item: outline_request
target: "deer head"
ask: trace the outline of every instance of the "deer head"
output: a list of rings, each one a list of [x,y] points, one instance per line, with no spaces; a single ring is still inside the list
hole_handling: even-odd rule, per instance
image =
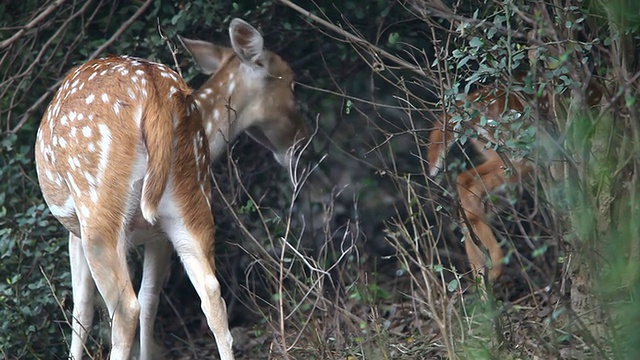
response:
[[[212,159],[217,158],[223,152],[228,142],[244,131],[260,144],[272,152],[277,161],[283,166],[289,164],[291,153],[307,138],[307,131],[301,114],[297,111],[294,94],[294,77],[290,66],[278,55],[264,48],[262,36],[254,27],[240,19],[233,19],[230,25],[229,31],[232,47],[230,48],[202,41],[180,38],[181,42],[193,57],[204,73],[212,75],[194,95],[203,118],[203,123],[209,142]]]

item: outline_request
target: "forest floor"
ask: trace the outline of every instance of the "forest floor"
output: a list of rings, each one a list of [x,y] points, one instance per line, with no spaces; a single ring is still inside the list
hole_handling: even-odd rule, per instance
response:
[[[491,304],[480,302],[477,297],[459,293],[451,292],[446,300],[439,299],[437,307],[450,315],[443,324],[440,314],[434,317],[429,306],[413,292],[408,278],[388,276],[379,278],[380,291],[390,295],[375,301],[363,302],[359,299],[351,299],[345,306],[355,314],[364,314],[367,324],[354,324],[336,311],[316,312],[302,324],[295,318],[290,318],[291,329],[285,329],[288,350],[285,357],[280,340],[277,318],[269,321],[250,316],[240,321],[231,319],[235,355],[239,360],[294,359],[364,359],[368,360],[397,359],[450,359],[452,353],[463,359],[578,359],[593,358],[587,341],[578,334],[569,332],[566,298],[554,293],[553,287],[533,293],[507,277],[494,287],[495,302]],[[176,322],[175,312],[162,303],[157,327],[160,331],[159,340],[163,343],[166,359],[203,359],[218,358],[215,342],[207,327],[202,314],[196,306],[180,307],[181,318]]]

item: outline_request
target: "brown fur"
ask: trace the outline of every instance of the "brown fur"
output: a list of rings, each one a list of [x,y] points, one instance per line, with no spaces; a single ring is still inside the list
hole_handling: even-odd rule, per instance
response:
[[[213,76],[195,95],[179,75],[164,65],[138,59],[114,56],[89,62],[76,68],[66,77],[47,110],[40,125],[36,147],[36,166],[43,195],[51,211],[70,232],[70,252],[74,296],[73,329],[70,357],[80,358],[93,315],[94,283],[104,299],[112,319],[112,358],[128,358],[137,326],[140,322],[141,359],[152,359],[153,327],[162,281],[168,270],[171,248],[163,235],[168,235],[202,301],[202,308],[216,340],[221,359],[233,360],[232,339],[227,325],[226,309],[213,263],[214,226],[211,208],[210,162],[224,152],[229,141],[246,131],[273,153],[282,165],[288,165],[300,141],[306,138],[306,127],[295,106],[292,70],[279,56],[263,48],[263,39],[257,30],[240,19],[233,19],[230,28],[233,49],[199,41],[183,40],[205,71]],[[143,280],[137,299],[130,281],[126,261],[127,248],[131,242],[145,245]]]
[[[489,277],[493,280],[501,276],[503,265],[503,252],[488,222],[489,215],[482,201],[489,194],[504,184],[511,184],[519,182],[533,171],[533,164],[527,159],[510,157],[506,152],[501,154],[509,160],[506,164],[500,154],[492,148],[486,148],[485,144],[489,141],[495,144],[504,144],[504,139],[493,137],[493,128],[481,128],[479,115],[464,123],[478,134],[478,138],[468,137],[468,142],[485,158],[483,163],[459,174],[455,180],[462,209],[471,229],[467,229],[464,241],[466,251],[473,271],[476,276],[484,273],[484,269],[487,265],[486,257],[471,235],[475,235],[482,245],[488,251],[491,262]],[[468,95],[468,101],[472,104],[470,112],[477,110],[479,114],[496,121],[502,122],[505,114],[514,111],[523,115],[526,107],[531,100],[521,94],[507,93],[503,90],[480,89]],[[450,123],[451,115],[444,115],[445,122],[437,120],[430,134],[427,157],[431,175],[435,176],[439,170],[437,166],[442,163],[446,152],[456,140],[454,124]],[[545,92],[542,98],[538,99],[538,108],[531,111],[532,116],[549,116],[549,96]],[[599,102],[602,95],[596,82],[589,85],[587,102],[592,107]],[[457,103],[459,109],[464,108],[464,100]],[[517,76],[517,81],[522,81],[524,74]],[[506,172],[510,168],[513,173],[508,176]]]

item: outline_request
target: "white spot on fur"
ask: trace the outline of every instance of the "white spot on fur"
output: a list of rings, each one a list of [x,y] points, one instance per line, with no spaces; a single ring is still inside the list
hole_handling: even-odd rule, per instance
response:
[[[99,134],[100,132],[101,138],[99,143],[100,149],[100,161],[99,159],[97,178],[98,182],[102,183],[104,174],[108,164],[109,160],[110,149],[111,143],[111,133],[109,127],[105,124],[98,124]]]
[[[90,214],[89,209],[84,205],[83,204],[80,208],[82,215],[85,219],[88,219]]]
[[[84,171],[85,178],[90,185],[93,186],[96,184],[96,180],[95,179],[88,171]]]
[[[198,150],[199,150],[198,144],[197,137],[194,137],[193,140],[193,145],[194,157],[196,161],[196,164],[195,164],[197,171],[197,181],[200,182],[201,178],[201,171],[199,166],[198,165],[198,160],[199,154]]]
[[[95,97],[94,94],[90,94],[90,95],[86,97],[85,102],[87,104],[91,104],[93,102]]]
[[[142,114],[143,111],[142,106],[138,106],[134,114],[134,120],[137,126],[139,127],[141,126]]]
[[[105,103],[107,103],[109,100],[108,94],[104,93],[103,93],[101,97],[102,101]]]
[[[89,191],[91,201],[94,203],[97,203],[98,199],[98,197],[96,189],[93,187],[91,187]]]
[[[72,216],[75,212],[75,205],[72,197],[70,195],[65,202],[61,205],[50,204],[49,207],[50,212],[57,218],[64,218]]]
[[[84,126],[82,130],[83,135],[86,137],[90,137],[92,135],[92,131],[90,127],[88,126]]]
[[[69,183],[76,194],[78,196],[82,195],[81,194],[81,192],[79,188],[76,184],[74,179],[71,173],[67,172],[67,182]]]

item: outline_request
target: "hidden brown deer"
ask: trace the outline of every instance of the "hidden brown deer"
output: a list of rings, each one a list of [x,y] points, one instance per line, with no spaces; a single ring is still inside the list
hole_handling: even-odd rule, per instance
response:
[[[533,117],[550,116],[550,94],[546,91],[537,99],[515,91],[510,92],[494,87],[486,87],[470,93],[462,100],[456,102],[453,114],[446,113],[442,118],[436,120],[429,136],[427,158],[431,177],[435,177],[443,168],[447,152],[467,127],[471,133],[465,139],[484,158],[482,163],[458,174],[455,180],[461,208],[467,221],[462,221],[463,239],[467,255],[474,277],[484,276],[485,268],[489,268],[489,280],[495,280],[502,274],[504,253],[491,228],[488,211],[483,202],[489,194],[508,184],[516,184],[531,174],[534,169],[534,164],[529,158],[513,156],[506,143],[508,136],[514,133],[507,131],[496,131],[498,125],[508,129],[508,123],[515,121],[526,121],[525,127],[531,126]],[[602,93],[597,82],[589,81],[585,100],[589,106],[594,106],[601,100]],[[488,253],[490,263],[486,261],[486,256],[473,239],[474,234]],[[517,74],[515,79],[518,83],[523,81],[525,74]],[[501,147],[507,151],[497,152],[497,147]],[[461,116],[455,119],[455,115]]]
[[[94,314],[95,287],[104,300],[112,324],[110,359],[129,359],[138,324],[140,328],[140,359],[153,359],[153,331],[160,290],[169,267],[172,248],[176,251],[201,301],[201,307],[215,339],[221,360],[233,359],[232,338],[228,326],[226,310],[213,260],[214,226],[211,208],[210,163],[222,154],[230,141],[244,131],[273,153],[279,163],[287,167],[298,154],[307,133],[302,116],[296,109],[291,68],[281,57],[263,47],[263,37],[254,27],[240,19],[233,19],[229,28],[231,48],[196,40],[180,39],[204,73],[212,75],[199,90],[193,91],[176,72],[165,65],[127,56],[112,56],[87,62],[71,71],[65,78],[46,111],[39,127],[35,149],[38,178],[44,198],[51,212],[69,232],[69,249],[74,303],[70,359],[81,359]],[[135,294],[127,266],[127,253],[131,245],[144,244],[143,275],[139,292]]]

